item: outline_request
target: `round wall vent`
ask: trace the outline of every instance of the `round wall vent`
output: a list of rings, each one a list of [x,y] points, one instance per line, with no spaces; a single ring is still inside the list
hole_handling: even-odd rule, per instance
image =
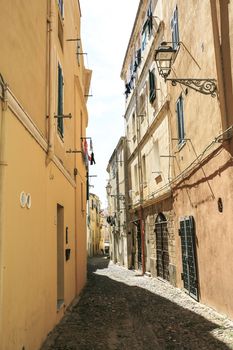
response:
[[[22,208],[24,208],[27,202],[27,196],[23,190],[20,194],[20,204]]]
[[[32,208],[31,207],[31,196],[29,192],[27,195],[27,200],[26,204],[28,209]]]

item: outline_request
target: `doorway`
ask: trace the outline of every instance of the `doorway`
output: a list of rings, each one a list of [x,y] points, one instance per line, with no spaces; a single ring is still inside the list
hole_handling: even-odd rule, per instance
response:
[[[64,302],[64,207],[58,204],[57,205],[57,309],[60,309],[61,306]]]
[[[194,218],[191,216],[181,218],[180,223],[180,227],[179,234],[181,238],[182,265],[183,269],[182,278],[184,284],[184,288],[188,293],[192,297],[196,300],[199,300],[198,283],[197,265],[196,252],[195,225]]]
[[[167,221],[165,216],[161,213],[159,213],[156,219],[155,225],[156,245],[156,253],[157,261],[156,259],[157,276],[158,276],[168,281],[169,281],[169,261],[168,240],[168,236]]]

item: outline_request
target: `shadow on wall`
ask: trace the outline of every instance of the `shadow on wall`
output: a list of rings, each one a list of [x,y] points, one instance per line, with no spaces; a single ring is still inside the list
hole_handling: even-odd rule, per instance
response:
[[[96,262],[93,258],[89,265],[89,280],[82,294],[80,301],[74,307],[71,313],[67,314],[60,324],[56,327],[53,333],[53,342],[51,346],[42,348],[42,350],[63,349],[69,350],[74,349],[79,349],[83,350],[88,349],[125,350],[129,349],[140,350],[144,349],[149,350],[195,350],[199,349],[218,350],[229,350],[228,346],[216,339],[210,332],[219,326],[192,312],[164,298],[139,287],[129,286],[111,279],[107,277],[96,274],[96,270],[106,268],[109,262],[99,258]]]

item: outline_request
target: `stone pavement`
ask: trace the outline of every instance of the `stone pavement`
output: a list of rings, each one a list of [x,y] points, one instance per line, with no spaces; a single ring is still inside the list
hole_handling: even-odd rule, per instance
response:
[[[209,308],[193,300],[182,291],[158,279],[139,275],[138,273],[113,264],[103,257],[98,257],[90,260],[89,265],[88,282],[79,301],[66,315],[50,335],[41,350],[126,350],[130,349],[137,350],[192,350],[200,349],[221,350],[233,349],[233,322]]]

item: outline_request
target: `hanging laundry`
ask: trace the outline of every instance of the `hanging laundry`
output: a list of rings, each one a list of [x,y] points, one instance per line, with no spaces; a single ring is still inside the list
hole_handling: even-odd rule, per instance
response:
[[[94,157],[94,153],[92,151],[90,159],[91,157],[90,162],[91,165],[96,164]]]
[[[94,159],[93,147],[93,143],[91,138],[90,140],[90,156],[89,157],[90,165],[96,164],[95,157]]]
[[[86,164],[87,167],[88,165],[89,156],[88,153],[88,144],[86,139],[84,139],[83,144],[84,159]]]

